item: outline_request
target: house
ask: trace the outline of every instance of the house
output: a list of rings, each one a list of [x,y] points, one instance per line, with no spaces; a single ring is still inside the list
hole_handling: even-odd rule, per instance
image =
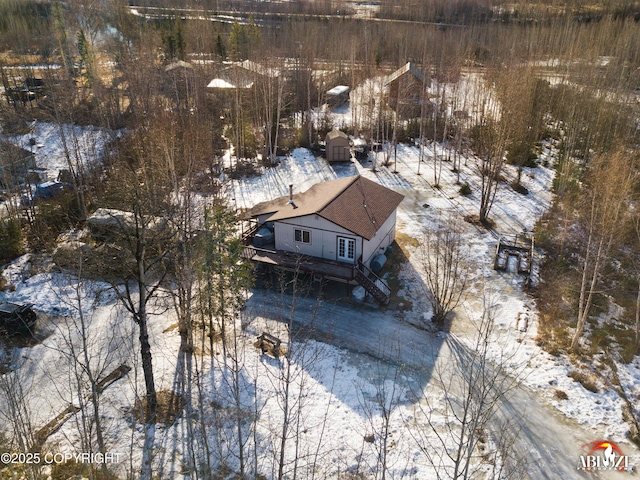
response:
[[[23,183],[28,175],[30,169],[36,169],[36,164],[35,155],[30,151],[6,142],[0,142],[0,185],[8,186]]]
[[[178,71],[191,71],[194,69],[193,65],[189,63],[182,60],[175,59],[171,63],[167,65],[164,69],[165,72]]]
[[[271,81],[280,78],[280,71],[276,69],[267,67],[249,60],[240,62],[236,62],[232,64],[220,73],[219,76],[211,80],[207,86],[210,89],[251,89],[257,81]]]
[[[349,87],[345,85],[339,85],[334,87],[326,92],[327,103],[330,108],[334,108],[339,106],[345,103],[349,98]]]
[[[325,138],[326,154],[327,161],[331,163],[336,162],[342,162],[349,161],[351,157],[350,148],[350,144],[348,136],[344,132],[334,129],[327,133]]]
[[[320,183],[301,193],[293,194],[293,185],[289,195],[258,204],[246,212],[242,217],[253,225],[243,237],[245,246],[244,256],[258,263],[309,272],[323,278],[361,285],[382,304],[389,302],[390,291],[385,282],[370,270],[372,259],[384,252],[395,239],[396,211],[404,196],[359,175]],[[254,245],[255,237],[260,238],[259,247]],[[273,242],[266,245],[265,238]]]
[[[174,111],[192,112],[195,106],[195,99],[194,95],[197,90],[196,84],[199,82],[199,77],[196,73],[193,65],[182,60],[175,59],[164,67],[165,74],[161,78],[161,90],[166,100],[168,108]]]
[[[388,89],[388,105],[405,117],[412,117],[420,114],[420,106],[425,100],[426,89],[430,87],[430,81],[428,81],[423,72],[412,62],[409,62],[388,76],[385,80],[385,85]]]

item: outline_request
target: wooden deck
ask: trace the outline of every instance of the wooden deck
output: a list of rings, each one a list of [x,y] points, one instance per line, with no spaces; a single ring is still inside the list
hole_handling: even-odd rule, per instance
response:
[[[386,282],[362,263],[360,258],[356,264],[352,264],[303,255],[285,251],[277,250],[273,244],[261,247],[256,247],[252,245],[253,236],[258,229],[257,226],[252,226],[242,235],[243,248],[242,257],[251,261],[300,272],[311,273],[330,280],[336,280],[353,284],[359,284],[382,305],[387,305],[390,300],[391,291]]]
[[[334,278],[349,281],[353,281],[355,277],[355,265],[327,260],[265,248],[254,247],[249,245],[244,247],[242,257],[253,261],[299,271],[317,274],[326,277]]]

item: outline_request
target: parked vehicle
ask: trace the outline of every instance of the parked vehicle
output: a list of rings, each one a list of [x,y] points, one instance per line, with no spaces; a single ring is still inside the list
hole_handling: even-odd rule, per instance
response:
[[[23,195],[22,202],[25,207],[27,207],[36,204],[39,200],[43,200],[55,197],[65,192],[73,190],[73,186],[68,183],[57,181],[47,181],[36,186],[35,191],[33,191],[29,194]]]
[[[19,333],[31,333],[34,326],[37,320],[37,315],[33,310],[31,304],[22,305],[9,302],[0,302],[0,329],[1,329],[10,334]]]

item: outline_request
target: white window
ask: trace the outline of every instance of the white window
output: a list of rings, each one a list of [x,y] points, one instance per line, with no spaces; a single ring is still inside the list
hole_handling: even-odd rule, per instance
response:
[[[295,242],[310,244],[310,231],[308,230],[298,229],[294,229],[294,238]]]
[[[337,256],[338,260],[349,261],[353,262],[355,258],[355,240],[353,239],[342,237],[338,237],[338,254]]]

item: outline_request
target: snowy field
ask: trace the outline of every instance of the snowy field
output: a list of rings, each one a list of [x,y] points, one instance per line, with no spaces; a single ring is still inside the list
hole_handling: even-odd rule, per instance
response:
[[[429,316],[414,246],[405,245],[410,261],[400,273],[402,306],[382,308],[370,303],[321,304],[316,310],[304,302],[294,314],[295,323],[315,322],[319,337],[288,341],[291,354],[292,396],[296,403],[286,446],[287,476],[302,478],[342,478],[359,472],[365,478],[382,478],[380,458],[385,457],[387,478],[436,479],[434,463],[421,448],[439,444],[428,421],[443,433],[452,419],[445,414],[441,372],[450,372],[455,350],[473,349],[474,331],[486,296],[496,308],[496,327],[489,350],[491,359],[497,363],[508,357],[508,371],[523,380],[512,401],[529,428],[547,428],[546,433],[523,435],[522,449],[534,448],[529,478],[548,471],[551,478],[588,478],[576,472],[582,445],[601,438],[617,442],[635,465],[640,465],[639,451],[625,440],[628,428],[622,419],[622,401],[610,385],[602,385],[599,394],[590,393],[567,375],[573,368],[566,358],[549,356],[535,345],[537,322],[535,302],[522,289],[523,279],[514,273],[498,273],[491,268],[498,235],[528,232],[551,204],[552,168],[525,169],[521,181],[530,194],[520,195],[507,186],[517,173],[508,166],[490,217],[497,223],[493,233],[461,221],[478,271],[463,306],[459,308],[450,333],[432,332],[424,328]],[[144,432],[130,410],[145,390],[134,324],[104,284],[83,282],[27,255],[7,266],[3,273],[11,288],[2,295],[8,300],[33,303],[41,316],[38,345],[4,350],[4,363],[13,364],[13,372],[5,375],[0,396],[0,431],[10,435],[13,410],[9,404],[9,379],[19,381],[23,413],[34,429],[40,428],[77,400],[74,359],[86,329],[92,367],[104,376],[123,363],[133,370],[102,392],[100,408],[108,451],[120,453],[119,475],[139,469]],[[247,422],[242,433],[251,437],[247,453],[260,472],[268,478],[276,477],[283,421],[282,393],[285,362],[261,354],[253,344],[258,333],[267,330],[286,339],[280,300],[257,289],[243,314],[236,347],[243,387],[239,400],[229,388],[233,370],[217,345],[217,354],[202,361],[202,391],[212,399],[201,410],[182,415],[170,426],[158,426],[154,463],[158,478],[192,478],[189,444],[203,460],[195,424],[217,425],[211,443],[213,464],[237,469],[237,434],[232,423],[220,414],[238,402],[253,422]],[[382,152],[374,172],[369,161],[331,165],[300,148],[258,177],[230,181],[230,199],[238,209],[288,193],[290,183],[298,193],[321,181],[358,174],[405,195],[398,213],[398,235],[420,241],[424,226],[477,213],[479,187],[471,158],[463,162],[459,181],[469,183],[473,194],[462,197],[449,163],[443,163],[439,189],[433,187],[434,156],[448,154],[441,145],[424,147],[422,164],[418,146],[398,145],[396,161],[382,167]],[[38,165],[52,172],[64,167],[69,151],[86,162],[100,158],[106,132],[65,127],[72,149],[61,140],[59,127],[38,123],[34,134],[14,140],[20,145],[36,137]],[[149,323],[157,390],[174,390],[180,341],[172,308],[161,298]],[[72,416],[46,443],[43,452],[81,452],[80,419]],[[632,365],[617,365],[627,397],[637,402],[640,395],[640,368],[637,357]],[[493,466],[477,458],[480,477],[494,478]],[[529,316],[526,333],[515,327],[519,313]],[[565,465],[546,465],[546,456],[565,459]],[[555,390],[565,391],[569,400],[556,400]],[[542,152],[552,164],[553,149]],[[447,463],[437,466],[441,474]]]

